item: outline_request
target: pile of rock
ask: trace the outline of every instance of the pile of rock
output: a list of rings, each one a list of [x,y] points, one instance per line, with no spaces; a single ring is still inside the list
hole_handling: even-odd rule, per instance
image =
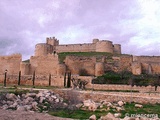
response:
[[[124,110],[124,104],[126,104],[126,103],[122,101],[118,101],[117,103],[113,103],[105,101],[106,100],[99,102],[101,103],[97,103],[90,99],[88,100],[84,100],[83,102],[82,109],[86,110],[93,111],[97,110],[97,108],[100,108],[100,110],[105,111],[107,111],[111,109],[112,108],[116,110],[118,112],[122,112],[120,111]]]
[[[39,111],[41,109],[46,110],[50,107],[51,103],[52,105],[56,103],[61,103],[63,102],[63,98],[62,98],[57,94],[56,94],[51,91],[45,90],[43,91],[39,91],[39,93],[34,93],[36,92],[29,93],[18,95],[12,94],[14,93],[9,93],[2,95],[1,94],[0,104],[0,108],[3,109],[9,109],[25,111]]]
[[[123,119],[119,118],[121,117],[121,112],[126,109],[124,109],[124,104],[125,106],[126,102],[120,101],[112,103],[110,102],[104,101],[106,100],[99,102],[101,103],[97,103],[92,100],[88,99],[90,100],[84,100],[83,102],[82,109],[92,111],[94,111],[98,109],[99,110],[106,111],[106,114],[110,109],[114,110],[115,113],[113,114],[109,112],[109,113],[105,115],[100,117],[101,118],[97,120],[160,120],[158,117],[159,116],[155,116],[155,118],[149,118],[140,116],[132,117],[127,113],[126,114],[124,118]],[[89,120],[95,120],[97,119],[96,115],[93,114],[93,115],[89,117]],[[140,104],[135,104],[135,108],[141,108],[144,106]]]

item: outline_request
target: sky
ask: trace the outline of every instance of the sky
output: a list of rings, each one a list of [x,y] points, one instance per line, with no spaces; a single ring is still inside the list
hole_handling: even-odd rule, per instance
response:
[[[92,39],[97,38],[101,40],[108,40],[112,41],[117,44],[121,44],[123,54],[141,55],[154,56],[160,56],[160,21],[160,0],[0,0],[0,55],[9,55],[15,53],[19,53],[23,55],[23,59],[29,59],[34,53],[36,43],[46,43],[46,37],[51,37],[55,36],[60,42],[60,44],[90,43],[92,42]]]

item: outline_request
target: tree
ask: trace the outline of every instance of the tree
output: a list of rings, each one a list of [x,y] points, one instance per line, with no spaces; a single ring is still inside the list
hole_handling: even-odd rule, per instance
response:
[[[83,89],[81,90],[85,89],[85,86],[89,83],[87,81],[79,79],[72,78],[71,80],[73,84],[73,88],[76,89],[76,88],[79,89]]]

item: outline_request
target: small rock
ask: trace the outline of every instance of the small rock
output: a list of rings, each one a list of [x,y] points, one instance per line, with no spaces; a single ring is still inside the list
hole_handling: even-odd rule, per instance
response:
[[[107,107],[112,107],[113,106],[112,103],[108,102]]]
[[[101,116],[100,120],[119,120],[117,117],[116,119],[112,113],[109,113],[105,116]]]
[[[116,110],[119,112],[123,110],[121,107],[116,107]]]
[[[12,94],[7,93],[6,96],[6,97],[8,100],[12,100],[13,101],[17,99],[17,96],[15,94],[11,93]]]
[[[36,95],[37,98],[42,97],[44,97],[44,94],[41,92],[40,92],[37,94]]]
[[[33,97],[31,98],[36,97],[36,93],[27,93],[25,96],[25,98],[29,97]]]
[[[143,105],[139,104],[135,104],[135,107],[138,108],[143,108]]]
[[[24,108],[28,111],[30,111],[32,109],[32,105],[25,105]]]
[[[124,102],[122,101],[118,101],[118,103],[117,103],[120,107],[124,105]]]
[[[96,116],[94,115],[93,115],[89,117],[89,120],[96,120]]]
[[[84,108],[85,107],[89,107],[91,103],[94,104],[96,103],[94,101],[89,99],[90,100],[84,100],[83,103]]]
[[[10,107],[6,104],[2,106],[2,109],[5,110],[9,108]]]
[[[84,105],[80,103],[75,106],[78,108],[82,107],[82,105]]]
[[[115,112],[114,117],[119,118],[121,115],[121,113],[116,113]]]
[[[24,104],[29,104],[29,102],[33,102],[35,100],[31,97],[26,97],[28,98],[24,99]]]
[[[13,103],[13,101],[8,101],[6,102],[8,105],[12,105]]]
[[[43,97],[40,97],[39,103],[43,103],[43,101],[47,98]]]
[[[57,98],[58,99],[55,99],[56,104],[57,103],[61,101]]]
[[[89,111],[94,111],[98,108],[97,107],[95,103],[91,103],[88,108]]]
[[[17,106],[17,110],[20,111],[26,111],[26,110],[24,106]]]
[[[38,107],[37,108],[38,103],[37,102],[33,102],[32,105],[32,106],[35,111]]]
[[[55,95],[51,95],[51,98],[56,99],[57,97]]]

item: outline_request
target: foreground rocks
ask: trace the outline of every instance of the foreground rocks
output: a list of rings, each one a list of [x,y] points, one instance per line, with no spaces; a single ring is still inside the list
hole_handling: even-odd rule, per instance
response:
[[[0,108],[5,110],[7,109],[11,109],[19,111],[39,111],[44,110],[42,111],[48,110],[51,104],[54,105],[54,104],[58,104],[63,102],[63,98],[62,98],[57,94],[56,94],[51,91],[46,90],[44,91],[39,91],[39,93],[29,93],[18,95],[16,95],[12,93],[8,93],[1,96],[1,98],[4,98],[0,100],[0,104],[1,104]]]

